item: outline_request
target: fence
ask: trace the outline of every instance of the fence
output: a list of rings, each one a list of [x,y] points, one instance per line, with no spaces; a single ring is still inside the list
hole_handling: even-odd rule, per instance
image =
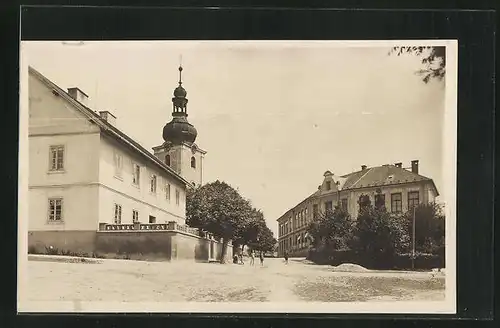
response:
[[[119,232],[121,231],[125,232],[138,231],[145,232],[150,231],[154,232],[163,231],[179,231],[188,234],[209,239],[215,240],[213,235],[200,229],[196,228],[189,227],[188,225],[182,225],[172,220],[171,222],[159,224],[155,223],[144,223],[122,224],[117,224],[99,223],[99,232]]]

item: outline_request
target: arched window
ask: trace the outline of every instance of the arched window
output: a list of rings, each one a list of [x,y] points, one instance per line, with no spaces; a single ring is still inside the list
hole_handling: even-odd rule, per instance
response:
[[[191,159],[191,166],[192,168],[196,168],[196,160],[194,156],[192,156]]]
[[[165,163],[168,167],[169,166],[171,165],[171,161],[170,156],[168,153],[165,157]]]

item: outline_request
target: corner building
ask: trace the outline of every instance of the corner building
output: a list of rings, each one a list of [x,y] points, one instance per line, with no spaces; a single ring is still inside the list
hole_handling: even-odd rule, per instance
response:
[[[382,197],[388,211],[395,213],[403,213],[413,206],[422,203],[434,202],[439,194],[433,180],[419,174],[419,160],[412,160],[410,168],[403,168],[401,163],[373,167],[361,166],[361,170],[346,175],[338,176],[329,171],[324,172],[322,183],[316,191],[299,203],[288,210],[278,220],[278,255],[282,257],[285,251],[292,257],[306,257],[311,244],[306,235],[306,229],[310,222],[326,211],[331,210],[338,205],[346,210],[354,221],[357,217],[359,208],[358,203],[360,196],[365,195],[369,197],[371,202],[375,204],[375,197]]]

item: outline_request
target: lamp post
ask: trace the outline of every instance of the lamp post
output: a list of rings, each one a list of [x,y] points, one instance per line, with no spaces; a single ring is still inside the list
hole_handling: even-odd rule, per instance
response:
[[[412,270],[416,269],[415,268],[414,262],[415,260],[415,216],[416,206],[413,206],[413,216],[412,233]]]

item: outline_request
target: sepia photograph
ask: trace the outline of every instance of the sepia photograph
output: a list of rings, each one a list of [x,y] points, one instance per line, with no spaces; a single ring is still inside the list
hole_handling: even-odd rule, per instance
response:
[[[456,313],[456,218],[457,40],[325,41],[74,41],[22,41],[20,47],[20,74],[18,256],[18,312],[295,313]]]

